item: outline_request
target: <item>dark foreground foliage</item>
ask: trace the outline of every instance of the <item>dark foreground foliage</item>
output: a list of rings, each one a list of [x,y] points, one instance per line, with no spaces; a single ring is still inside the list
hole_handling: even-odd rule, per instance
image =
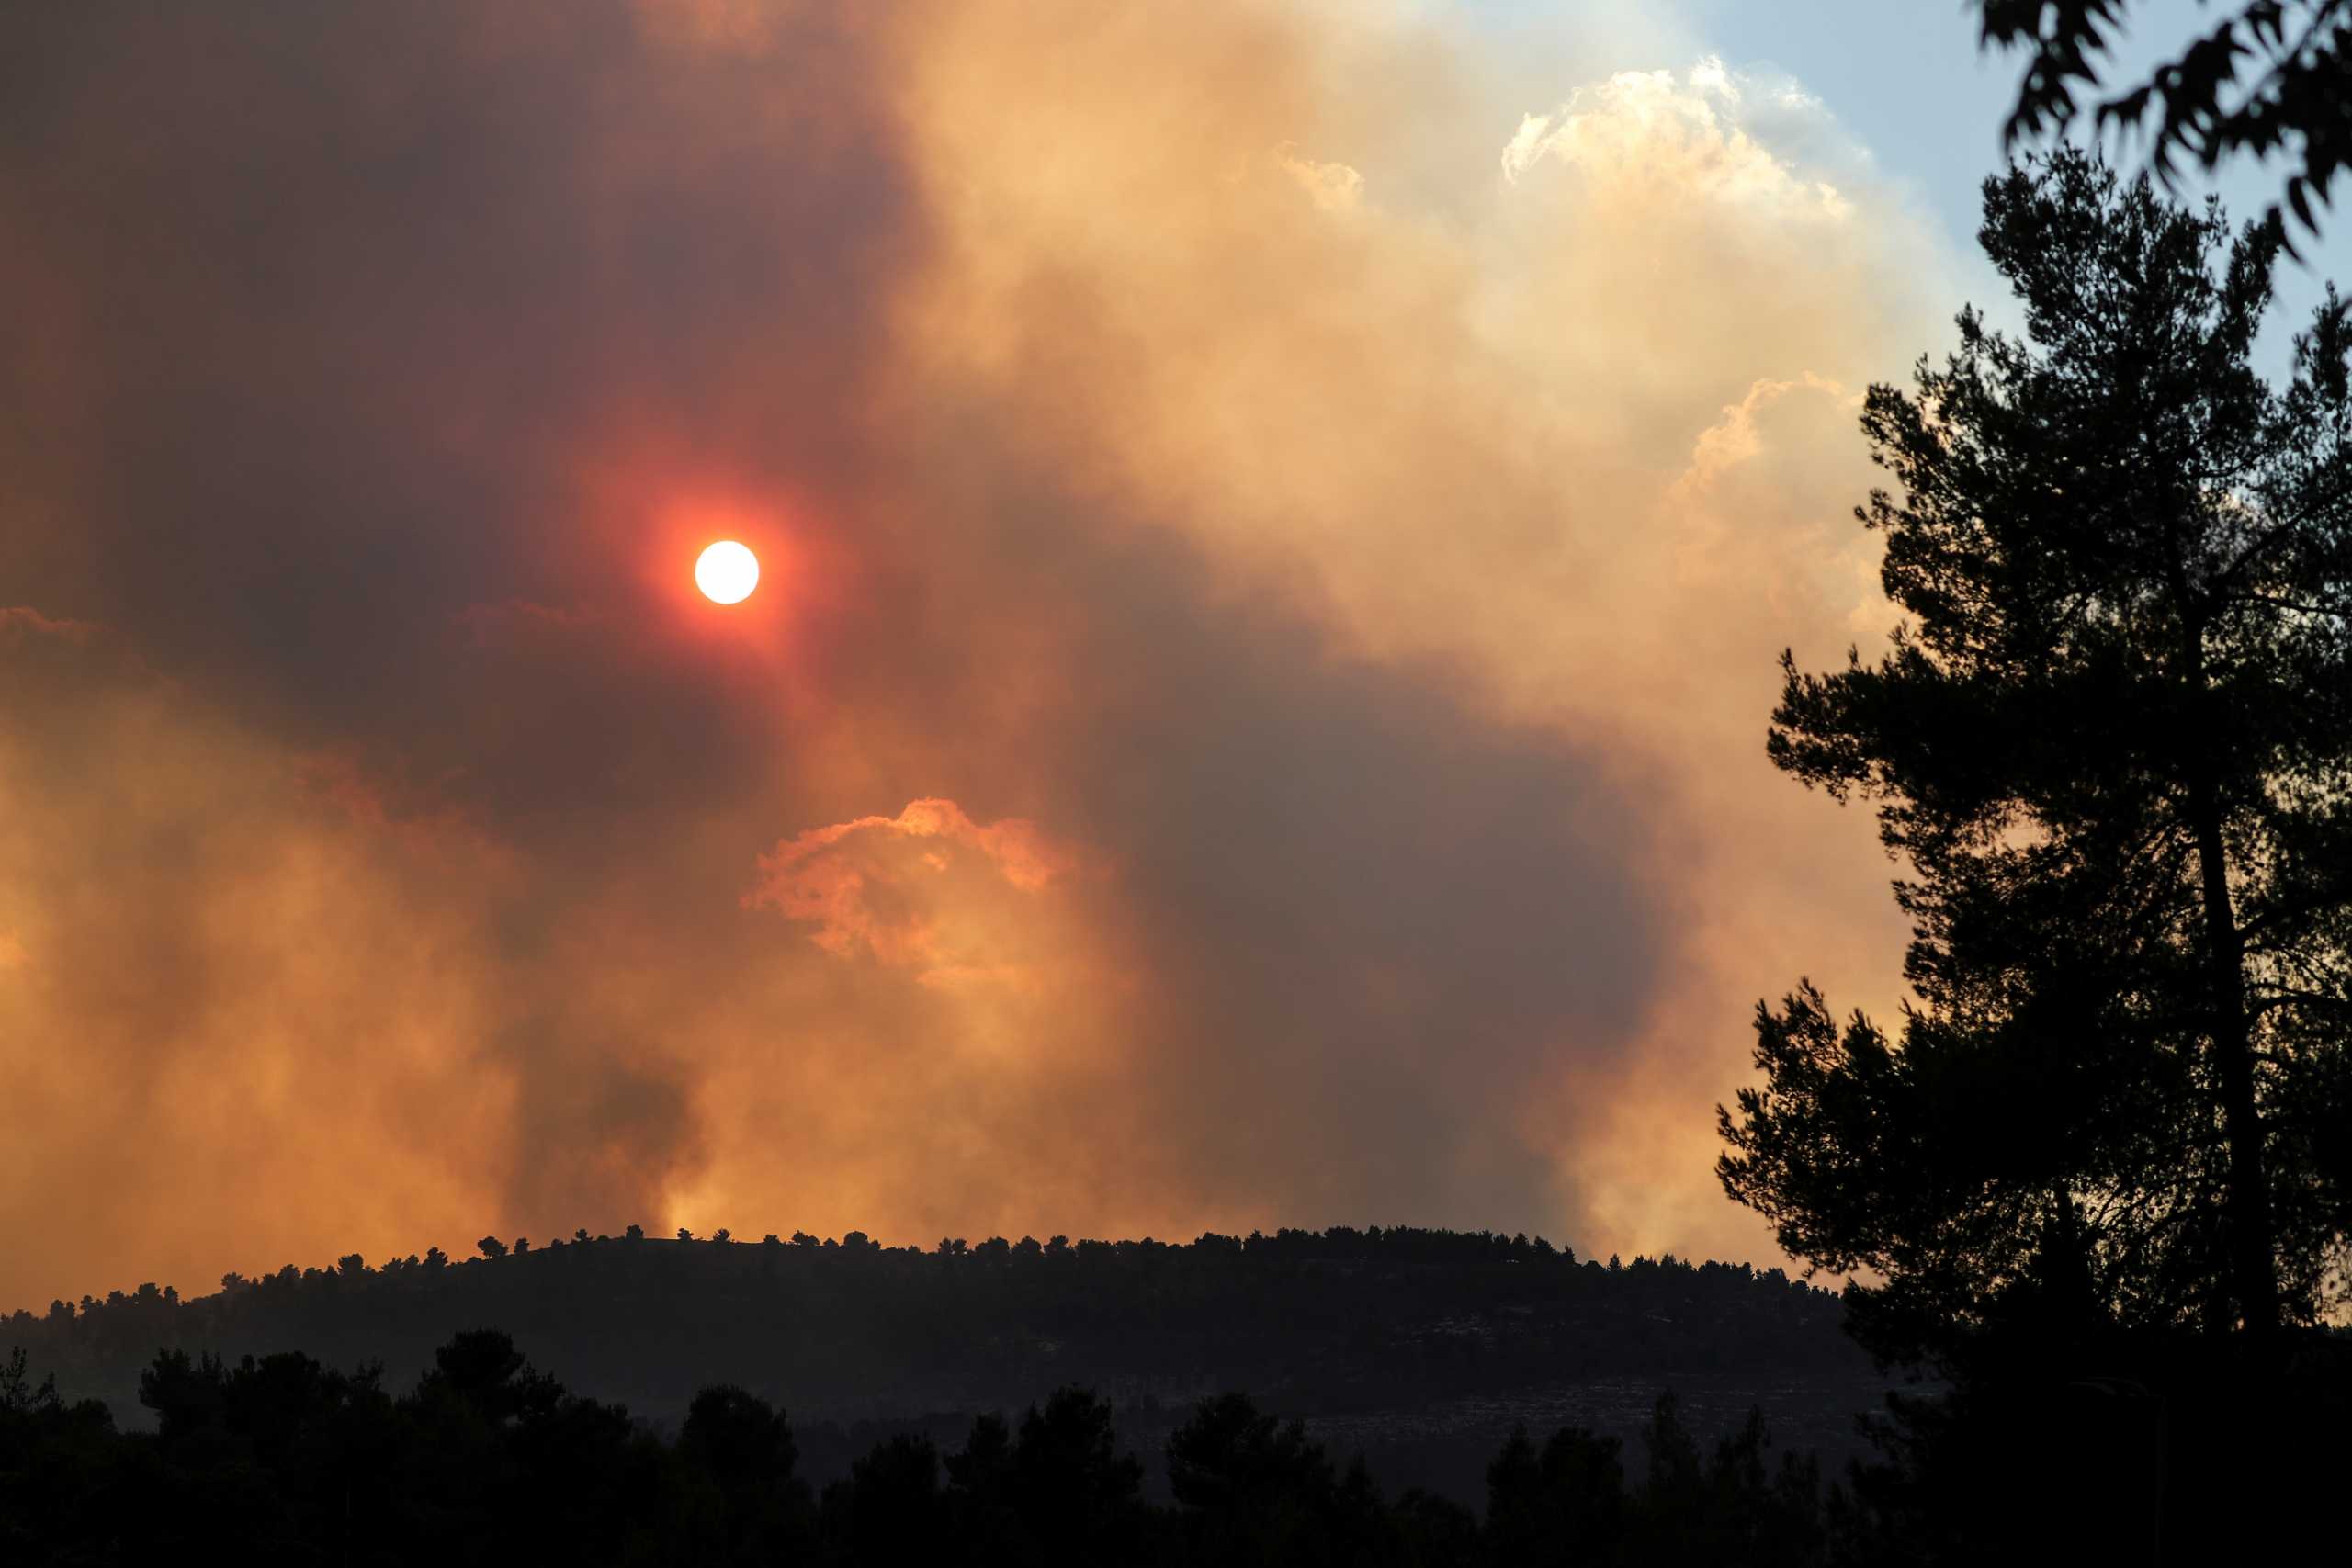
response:
[[[2117,47],[2134,15],[2153,9],[2134,0],[1977,0],[1983,42],[2024,57],[2025,68],[2006,129],[2007,140],[2059,135],[2086,114],[2101,130],[2141,133],[2154,167],[2171,183],[2182,154],[2208,172],[2234,156],[2283,160],[2287,173],[2281,196],[2305,231],[2319,231],[2312,205],[2327,205],[2335,180],[2352,160],[2352,5],[2346,0],[2228,0],[2214,6],[2189,41],[2136,82],[2116,78]]]
[[[979,1416],[951,1451],[923,1435],[892,1436],[820,1489],[800,1474],[798,1443],[782,1411],[730,1384],[697,1393],[674,1438],[533,1370],[503,1331],[459,1333],[406,1393],[391,1393],[378,1365],[341,1372],[293,1351],[237,1361],[163,1351],[141,1380],[155,1432],[122,1432],[99,1401],[70,1404],[29,1377],[22,1349],[0,1366],[0,1562],[34,1565],[175,1559],[354,1563],[1263,1564],[1676,1565],[2278,1561],[2322,1539],[2326,1489],[2352,1458],[2352,1344],[2327,1335],[2301,1341],[2287,1381],[2143,1347],[2125,1375],[2079,1377],[2072,1365],[2018,1360],[1946,1399],[1899,1400],[1879,1427],[1885,1457],[1826,1487],[1813,1457],[1772,1453],[1760,1415],[1705,1451],[1664,1395],[1634,1449],[1574,1426],[1538,1440],[1521,1427],[1487,1465],[1484,1515],[1416,1489],[1389,1496],[1366,1472],[1236,1393],[1202,1400],[1165,1444],[1169,1502],[1147,1498],[1144,1465],[1117,1440],[1111,1407],[1091,1392],[1066,1387],[1013,1419]],[[2251,1487],[2275,1501],[2252,1520],[2241,1502]]]
[[[1166,1445],[1172,1504],[1146,1502],[1141,1462],[1115,1442],[1110,1407],[1091,1393],[1065,1388],[1012,1421],[984,1415],[955,1452],[911,1436],[884,1441],[819,1494],[797,1474],[797,1445],[783,1414],[735,1386],[711,1386],[695,1396],[674,1440],[532,1370],[505,1333],[478,1329],[444,1344],[413,1388],[395,1396],[375,1366],[340,1372],[296,1352],[224,1362],[165,1350],[141,1381],[156,1431],[123,1433],[97,1401],[71,1404],[28,1377],[21,1350],[0,1374],[0,1561],[24,1564],[239,1558],[277,1563],[1380,1564],[1814,1562],[1826,1561],[1831,1514],[1810,1461],[1770,1461],[1759,1417],[1704,1455],[1663,1398],[1644,1438],[1636,1484],[1615,1439],[1568,1427],[1539,1444],[1520,1431],[1490,1465],[1487,1517],[1419,1492],[1385,1497],[1359,1462],[1342,1467],[1295,1421],[1283,1423],[1238,1393],[1204,1400]]]

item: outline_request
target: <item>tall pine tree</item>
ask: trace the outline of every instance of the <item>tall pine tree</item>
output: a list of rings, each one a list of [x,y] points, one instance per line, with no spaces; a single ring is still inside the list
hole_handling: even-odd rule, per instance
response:
[[[2269,386],[2250,363],[2282,237],[2275,220],[2232,231],[2217,207],[2182,209],[2068,150],[1986,182],[1981,243],[2026,307],[2022,339],[1962,312],[1957,352],[1917,367],[1914,389],[1871,388],[1861,425],[1901,494],[1875,491],[1857,517],[1884,537],[1883,587],[1905,616],[1883,659],[1810,675],[1790,659],[1768,746],[1777,766],[1835,797],[1873,800],[1888,852],[1909,864],[1895,894],[1917,928],[1905,971],[1916,995],[1895,1040],[1859,1013],[1841,1023],[1810,985],[1758,1016],[1758,1085],[1720,1113],[1725,1190],[1770,1217],[1788,1250],[1830,1270],[1877,1276],[1853,1294],[1857,1328],[1889,1357],[1946,1356],[1975,1330],[2011,1322],[2243,1333],[2259,1344],[2319,1315],[2341,1287],[2352,1208],[2344,1164],[2352,1119],[2352,405],[2347,307],[2331,293],[2296,344],[2287,385]]]

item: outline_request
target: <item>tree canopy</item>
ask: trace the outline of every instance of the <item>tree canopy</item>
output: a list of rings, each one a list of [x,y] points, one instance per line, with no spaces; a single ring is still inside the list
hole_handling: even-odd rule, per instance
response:
[[[1895,1039],[1860,1013],[1841,1021],[1810,984],[1756,1019],[1762,1080],[1720,1114],[1724,1189],[1772,1220],[1784,1247],[1823,1268],[1877,1276],[1849,1292],[1856,1330],[1882,1355],[1949,1357],[1987,1327],[2274,1333],[2342,1299],[2352,1193],[2345,1173],[2352,972],[2352,325],[2333,291],[2298,340],[2288,384],[2271,388],[2248,363],[2282,238],[2275,220],[2232,230],[2216,205],[2188,209],[2065,149],[1986,182],[1983,245],[2026,306],[2022,339],[1962,312],[1956,352],[1917,367],[1913,390],[1872,387],[1860,423],[1901,494],[1875,491],[1857,517],[1884,538],[1883,588],[1906,616],[1883,658],[1815,676],[1783,656],[1785,684],[1768,742],[1773,762],[1809,785],[1875,801],[1884,845],[1909,866],[1895,893],[1916,929],[1905,972],[1916,995]]]
[[[2282,196],[2305,229],[2316,228],[2312,201],[2326,204],[2333,179],[2352,159],[2352,0],[2248,0],[2235,6],[2147,78],[2097,101],[2098,124],[2148,132],[2154,162],[2169,182],[2177,156],[2186,154],[2209,171],[2233,154],[2287,152],[2292,161]],[[2027,62],[2006,132],[2010,141],[2064,130],[2083,112],[2081,100],[2103,90],[2098,58],[2109,52],[2135,0],[1977,0],[1984,43],[2023,52]]]

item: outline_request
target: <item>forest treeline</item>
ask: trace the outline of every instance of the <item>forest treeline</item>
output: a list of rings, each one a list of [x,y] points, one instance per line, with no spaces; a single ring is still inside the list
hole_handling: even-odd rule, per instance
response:
[[[880,1442],[821,1489],[798,1474],[797,1440],[784,1413],[738,1387],[713,1384],[695,1393],[673,1438],[531,1368],[506,1333],[483,1328],[457,1334],[406,1391],[393,1393],[379,1364],[341,1371],[295,1351],[225,1362],[166,1349],[141,1373],[139,1396],[156,1429],[124,1433],[100,1402],[68,1403],[17,1353],[0,1368],[0,1560],[24,1563],[210,1558],[229,1544],[254,1562],[354,1563],[1064,1564],[1614,1564],[1819,1563],[1869,1551],[1881,1522],[1870,1501],[1823,1484],[1811,1461],[1774,1454],[1758,1417],[1704,1453],[1665,1397],[1640,1439],[1638,1483],[1617,1439],[1576,1428],[1513,1436],[1488,1464],[1483,1512],[1413,1490],[1389,1496],[1367,1473],[1237,1393],[1201,1399],[1165,1443],[1168,1502],[1147,1501],[1141,1462],[1116,1441],[1110,1406],[1092,1393],[1064,1387],[1012,1419],[983,1415],[952,1450],[913,1435]]]
[[[845,1417],[1015,1407],[1050,1387],[1079,1382],[1121,1403],[1244,1388],[1294,1414],[1392,1408],[1548,1382],[1631,1376],[1649,1386],[1709,1376],[1860,1384],[1871,1368],[1842,1333],[1838,1298],[1774,1269],[1666,1258],[1585,1260],[1540,1238],[1379,1226],[1199,1238],[1190,1243],[944,1239],[933,1247],[882,1247],[865,1235],[651,1238],[636,1230],[551,1241],[488,1237],[463,1261],[436,1250],[372,1264],[356,1253],[328,1266],[228,1276],[217,1292],[192,1298],[150,1284],[0,1320],[0,1344],[17,1343],[71,1397],[101,1396],[131,1418],[140,1374],[160,1349],[233,1359],[296,1347],[333,1365],[380,1359],[397,1378],[414,1374],[452,1330],[486,1322],[507,1326],[574,1386],[662,1415],[703,1383],[736,1383],[786,1401],[803,1416]]]

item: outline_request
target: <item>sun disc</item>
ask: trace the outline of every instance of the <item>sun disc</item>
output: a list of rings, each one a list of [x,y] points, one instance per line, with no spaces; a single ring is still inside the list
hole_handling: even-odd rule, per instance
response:
[[[711,601],[726,605],[740,603],[752,592],[758,582],[760,570],[756,557],[746,546],[732,540],[723,540],[708,546],[698,558],[694,573],[698,589]]]

